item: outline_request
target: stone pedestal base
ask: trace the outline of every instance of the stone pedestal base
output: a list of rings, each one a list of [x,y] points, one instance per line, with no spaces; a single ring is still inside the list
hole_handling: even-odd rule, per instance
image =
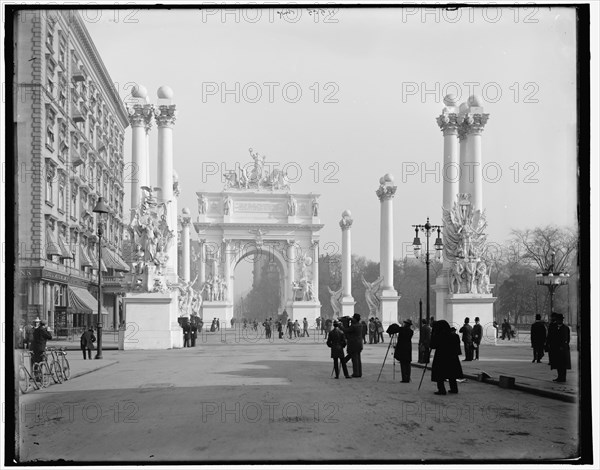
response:
[[[400,323],[400,320],[398,318],[398,301],[400,297],[395,290],[386,290],[381,292],[381,296],[380,311],[379,318],[382,324],[385,331],[389,325],[395,323]]]
[[[347,316],[352,317],[354,314],[354,307],[356,303],[352,297],[347,297],[349,298],[343,298],[341,304],[342,307],[341,316]]]
[[[483,343],[494,343],[496,330],[493,326],[493,304],[496,299],[492,294],[448,294],[446,297],[446,314],[444,318],[450,325],[456,327],[458,331],[463,324],[465,317],[469,317],[471,327],[475,324],[474,318],[479,316],[483,331]],[[443,319],[438,315],[437,319]]]
[[[204,301],[201,308],[201,316],[205,326],[210,327],[211,321],[215,318],[219,319],[220,328],[225,329],[231,324],[231,318],[233,318],[233,305],[232,305],[225,301]]]
[[[320,316],[321,304],[316,300],[314,301],[296,301],[287,304],[286,309],[289,318],[293,321],[298,320],[302,328],[303,318],[306,318],[311,328],[316,322],[316,318]]]
[[[125,331],[119,338],[119,350],[161,350],[183,347],[183,334],[177,319],[179,315],[178,306],[178,293],[175,291],[167,294],[157,293],[132,293],[123,298],[123,312],[126,325]]]

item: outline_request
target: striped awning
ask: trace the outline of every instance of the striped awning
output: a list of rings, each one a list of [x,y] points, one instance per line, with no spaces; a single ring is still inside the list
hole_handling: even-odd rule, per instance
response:
[[[91,261],[92,263],[92,268],[96,270],[98,270],[98,259],[95,253],[95,249],[88,249],[88,253]],[[107,268],[105,263],[102,259],[101,266],[103,272],[107,272]]]
[[[63,236],[59,234],[58,241],[58,242],[61,252],[60,258],[63,259],[74,259],[74,257],[70,250],[68,248]]]
[[[62,255],[60,247],[56,241],[53,233],[51,229],[47,227],[46,232],[46,255]]]
[[[102,247],[102,259],[106,262],[106,266],[115,270],[121,271],[125,271],[125,272],[129,271],[129,266],[113,251],[106,247]]]
[[[80,246],[80,253],[81,267],[92,267],[93,265],[91,260],[90,259],[88,253],[87,255],[87,250]]]
[[[86,289],[81,287],[69,286],[68,291],[68,296],[69,306],[74,313],[90,313],[97,314],[98,302],[96,298]],[[108,311],[102,306],[102,314],[108,314]]]

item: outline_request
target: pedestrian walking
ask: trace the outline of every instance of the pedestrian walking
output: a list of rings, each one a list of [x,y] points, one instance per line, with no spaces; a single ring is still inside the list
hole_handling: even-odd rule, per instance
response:
[[[91,359],[91,353],[94,348],[94,342],[96,341],[96,337],[94,335],[92,326],[82,334],[80,338],[80,347],[82,351],[83,355],[83,359],[86,360],[86,350],[87,352],[87,359]]]
[[[190,325],[190,337],[191,347],[195,347],[196,345],[197,333],[198,329],[194,321]]]
[[[460,346],[460,340],[457,334],[451,332],[450,325],[444,320],[440,320],[433,323],[430,347],[435,350],[435,352],[432,364],[431,380],[436,383],[438,390],[434,393],[437,395],[446,395],[446,391],[444,383],[447,378],[449,381],[450,389],[450,393],[458,393],[457,379],[463,378],[463,374],[461,364],[458,356],[461,355]]]
[[[346,363],[344,359],[344,349],[347,343],[346,338],[343,332],[339,327],[339,324],[336,320],[333,324],[333,329],[329,335],[326,343],[329,348],[331,348],[331,357],[334,363],[335,379],[339,379],[339,366],[338,361],[340,361],[345,378],[350,379],[351,377],[349,374]]]
[[[431,328],[427,319],[422,319],[422,323],[419,334],[418,355],[418,363],[424,364],[428,364],[430,359],[430,350],[431,332]]]
[[[294,329],[294,337],[299,337],[300,335],[300,326],[298,320],[295,320],[293,325]]]
[[[366,337],[368,332],[368,328],[366,322],[363,320],[361,320],[362,334],[363,344],[366,344]]]
[[[182,327],[183,331],[183,338],[184,342],[183,347],[190,347],[191,334],[191,330],[189,322],[185,322]]]
[[[318,333],[319,334],[320,334],[321,326],[321,318],[320,316],[316,318],[316,329]]]
[[[216,319],[216,330],[219,331],[220,331],[220,321],[217,317]]]
[[[570,328],[563,324],[564,318],[562,314],[556,313],[554,316],[554,324],[551,324],[548,330],[547,341],[547,347],[549,355],[549,359],[551,370],[557,369],[558,377],[552,380],[555,382],[566,382],[566,374],[568,369],[571,369],[570,346]]]
[[[547,336],[546,326],[542,320],[540,314],[536,314],[535,318],[535,322],[531,324],[530,334],[531,346],[533,350],[533,358],[532,363],[536,362],[541,364],[541,360],[544,356],[544,347],[546,342]]]
[[[302,336],[305,337],[303,336],[309,337],[308,326],[308,322],[306,318],[307,317],[304,317],[303,322],[303,331]]]
[[[409,383],[411,374],[412,350],[412,336],[413,338],[412,321],[409,319],[403,321],[403,325],[399,330],[397,334],[397,341],[394,353],[394,359],[400,362],[401,369],[402,383]]]
[[[460,328],[459,333],[462,333],[462,341],[464,345],[465,351],[465,357],[464,361],[473,361],[473,349],[472,328],[469,324],[470,320],[467,316],[464,321],[464,325]]]
[[[39,325],[39,319],[37,319],[37,324],[35,324],[35,328],[33,324],[28,324],[25,326],[24,339],[24,349],[31,349],[33,338],[34,329]]]
[[[266,339],[270,339],[271,337],[271,324],[269,320],[267,319],[266,318],[264,323],[262,324],[265,329],[265,335]]]
[[[375,321],[377,328],[377,339],[383,343],[385,342],[383,334],[384,332],[383,326],[380,320],[379,320],[376,316]]]
[[[475,324],[472,329],[472,341],[473,351],[475,355],[474,359],[479,360],[480,345],[482,340],[483,334],[483,329],[480,323],[480,318],[475,316]]]
[[[292,339],[294,327],[293,323],[291,319],[288,319],[287,323],[287,327],[288,331],[289,339]]]
[[[325,338],[323,339],[327,340],[329,332],[332,330],[332,319],[328,318],[327,318],[324,323],[324,330]]]
[[[362,335],[362,328],[360,324],[360,314],[355,313],[352,318],[351,325],[343,331],[347,340],[347,355],[344,359],[344,362],[348,363],[348,360],[352,360],[352,371],[353,369],[352,377],[358,378],[362,377],[362,373],[361,352],[363,348]]]
[[[376,325],[373,317],[372,317],[370,318],[369,319],[368,329],[369,339],[369,344],[378,343],[377,339],[378,339],[376,335],[377,331],[377,325]]]

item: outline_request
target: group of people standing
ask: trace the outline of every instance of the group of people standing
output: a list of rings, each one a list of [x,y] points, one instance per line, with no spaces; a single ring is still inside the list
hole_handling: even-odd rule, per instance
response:
[[[355,313],[351,319],[346,319],[347,323],[345,324],[338,320],[332,322],[332,330],[328,332],[326,342],[327,346],[331,349],[331,357],[334,363],[333,367],[335,374],[335,379],[339,379],[339,363],[341,363],[342,368],[345,378],[349,379],[353,377],[358,378],[362,377],[362,369],[361,354],[363,347],[363,327],[361,324],[360,315]],[[352,361],[352,375],[349,374],[347,367],[347,361]],[[344,354],[344,350],[347,346],[347,355]]]
[[[570,328],[564,324],[564,317],[561,313],[552,312],[547,330],[545,324],[541,319],[541,315],[536,314],[536,320],[531,326],[530,334],[531,340],[531,346],[533,350],[533,358],[532,363],[541,363],[541,360],[544,356],[544,352],[548,352],[551,370],[557,370],[557,377],[552,381],[561,383],[566,381],[567,370],[571,369],[570,346]]]

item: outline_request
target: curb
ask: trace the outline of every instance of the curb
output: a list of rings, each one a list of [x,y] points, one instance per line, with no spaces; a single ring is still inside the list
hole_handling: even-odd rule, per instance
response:
[[[571,403],[577,403],[577,397],[573,395],[549,390],[547,390],[515,383],[510,389],[522,391],[523,392],[558,400]],[[463,372],[464,377],[478,382],[493,385],[500,386],[500,380],[491,378],[480,380],[479,375]],[[426,368],[427,365],[416,363],[411,363],[411,367],[416,367],[422,369]]]
[[[74,379],[85,375],[90,373],[113,365],[118,363],[120,361],[112,361],[105,363],[96,368],[74,374],[69,378],[69,381]]]

